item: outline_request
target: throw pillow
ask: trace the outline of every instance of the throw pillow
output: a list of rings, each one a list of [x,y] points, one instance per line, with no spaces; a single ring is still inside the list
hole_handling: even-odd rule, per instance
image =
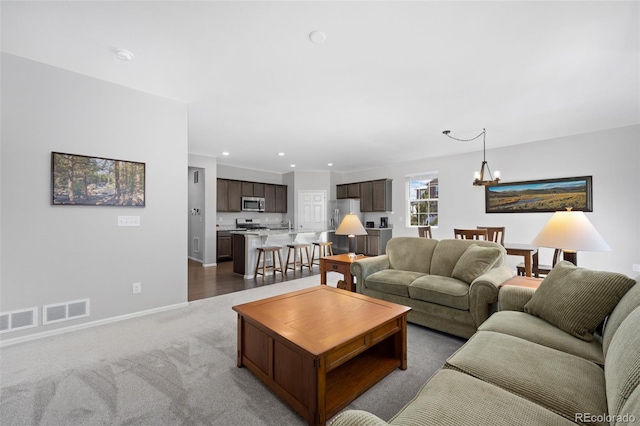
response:
[[[499,260],[502,254],[501,249],[494,247],[483,247],[472,243],[465,251],[456,263],[452,272],[452,277],[465,282],[469,284],[479,276],[483,274],[493,267]]]
[[[567,261],[560,261],[550,272],[540,285],[530,300],[524,307],[524,311],[530,314],[541,318],[572,335],[586,341],[591,341],[596,328],[613,309],[628,290],[635,284],[635,280],[619,273],[596,271],[579,268]]]

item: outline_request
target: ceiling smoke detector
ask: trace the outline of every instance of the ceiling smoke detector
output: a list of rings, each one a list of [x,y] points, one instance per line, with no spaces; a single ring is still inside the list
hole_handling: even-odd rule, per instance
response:
[[[117,59],[124,61],[131,61],[134,57],[133,53],[125,49],[115,49],[115,55]]]
[[[313,43],[320,44],[326,41],[326,35],[324,32],[318,31],[314,31],[309,34],[309,38]]]

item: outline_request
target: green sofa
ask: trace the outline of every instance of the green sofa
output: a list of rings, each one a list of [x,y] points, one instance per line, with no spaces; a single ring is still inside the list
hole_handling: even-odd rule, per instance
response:
[[[492,306],[498,301],[498,289],[501,284],[512,277],[513,273],[505,264],[506,251],[501,245],[491,242],[454,239],[437,240],[428,238],[396,237],[388,241],[386,248],[386,254],[358,260],[349,267],[356,280],[356,292],[381,299],[411,307],[412,311],[407,316],[408,321],[468,339],[490,315]]]
[[[369,412],[349,409],[335,416],[330,426],[434,425],[612,425],[632,425],[640,423],[640,277],[634,280],[620,274],[586,271],[561,261],[537,290],[505,285],[499,292],[499,310],[479,327],[479,331],[448,359],[444,366],[431,377],[415,398],[387,423]],[[562,274],[573,276],[580,285],[571,287],[564,282]],[[594,321],[601,321],[602,335],[592,334]],[[556,285],[546,285],[557,267],[560,272],[554,275]]]

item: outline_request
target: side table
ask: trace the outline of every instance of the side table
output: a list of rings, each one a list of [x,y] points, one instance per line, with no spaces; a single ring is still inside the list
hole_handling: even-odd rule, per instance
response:
[[[515,276],[501,284],[499,287],[500,288],[507,285],[524,287],[536,289],[539,287],[543,279],[530,277],[526,276]]]
[[[343,274],[346,285],[346,289],[350,291],[355,291],[354,278],[350,271],[350,265],[357,260],[358,260],[368,257],[363,255],[357,255],[354,259],[347,254],[341,254],[337,255],[320,257],[321,285],[326,285],[327,281],[327,272],[337,272]]]

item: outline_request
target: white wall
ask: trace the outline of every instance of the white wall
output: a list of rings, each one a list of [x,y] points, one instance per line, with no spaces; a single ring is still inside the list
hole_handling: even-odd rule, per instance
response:
[[[493,170],[500,170],[504,182],[592,175],[593,179],[593,212],[585,214],[610,246],[611,252],[578,252],[578,264],[585,267],[619,272],[635,277],[638,273],[632,271],[632,263],[640,263],[640,144],[640,126],[630,126],[598,132],[487,150],[487,161]],[[405,175],[435,170],[439,171],[440,199],[439,227],[433,233],[436,239],[453,238],[453,228],[483,226],[506,226],[505,240],[509,242],[530,243],[553,213],[485,214],[484,188],[472,186],[473,172],[481,167],[482,151],[468,154],[419,160],[387,167],[350,173],[342,176],[342,183],[382,178],[393,178],[393,212],[388,215],[394,227],[394,236],[417,236],[417,230],[406,226],[406,204]],[[551,249],[543,249],[541,262],[550,261]],[[521,261],[511,255],[508,260],[511,267]]]
[[[187,206],[187,107],[183,104],[10,55],[2,54],[1,226],[2,230],[0,287],[2,295],[0,306],[2,312],[86,298],[91,300],[91,317],[4,334],[2,338],[7,339],[187,302],[187,266],[185,261],[187,226],[185,214]],[[146,162],[146,207],[51,206],[51,151]],[[118,215],[135,215],[141,218],[141,227],[116,227]],[[142,294],[132,294],[133,282],[142,282]]]

